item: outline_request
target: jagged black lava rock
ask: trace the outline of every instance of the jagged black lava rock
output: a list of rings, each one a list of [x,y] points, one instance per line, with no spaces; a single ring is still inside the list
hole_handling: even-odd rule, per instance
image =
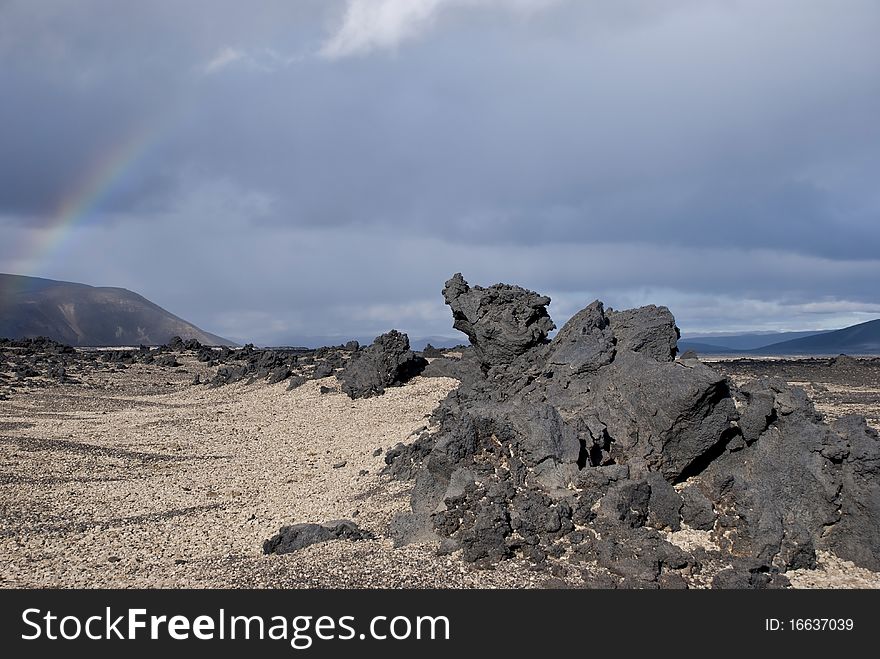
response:
[[[183,339],[179,336],[173,336],[170,341],[166,344],[169,350],[176,351],[180,351],[184,350],[184,343]]]
[[[434,358],[443,357],[443,350],[435,347],[431,343],[427,343],[422,351],[422,355],[426,358]]]
[[[531,348],[543,343],[548,335],[555,327],[546,310],[549,298],[516,286],[500,284],[485,288],[477,286],[471,288],[459,272],[447,282],[443,291],[444,298],[452,310],[454,320],[453,327],[468,336],[480,362],[487,368],[495,363],[507,364]]]
[[[349,520],[337,520],[321,524],[309,523],[302,523],[282,527],[277,534],[263,543],[263,554],[279,554],[292,553],[310,545],[335,539],[356,540],[373,539],[374,535],[369,531],[360,528],[356,523]]]
[[[376,338],[370,346],[353,354],[341,372],[336,375],[342,385],[343,392],[353,399],[381,395],[387,387],[400,385],[421,372],[428,363],[425,359],[415,354],[410,348],[408,336],[395,330],[391,331]]]
[[[330,376],[334,374],[336,370],[333,364],[328,361],[325,361],[318,364],[312,372],[312,379],[322,379]]]
[[[156,358],[155,361],[156,365],[164,367],[178,367],[181,365],[173,354],[165,354]]]
[[[460,380],[470,380],[483,377],[480,371],[480,365],[473,350],[469,348],[463,351],[461,357],[451,357],[442,355],[433,359],[420,374],[425,377],[448,377]]]
[[[202,344],[196,339],[183,340],[180,336],[174,336],[165,347],[170,351],[181,352],[189,350],[194,351],[201,351],[203,348]]]
[[[816,549],[827,549],[868,568],[880,569],[880,439],[861,417],[848,417],[827,426],[804,392],[776,379],[755,380],[737,388],[728,378],[696,360],[675,361],[678,330],[669,309],[653,306],[610,312],[597,300],[573,316],[551,341],[547,333],[555,327],[546,310],[549,298],[515,286],[471,287],[459,273],[447,282],[442,292],[453,313],[454,326],[469,336],[474,356],[472,366],[444,357],[436,358],[425,374],[455,376],[462,382],[432,414],[436,432],[422,433],[413,444],[395,446],[386,454],[387,475],[413,479],[410,511],[395,517],[389,530],[397,544],[439,539],[442,552],[461,550],[463,560],[488,564],[519,555],[537,564],[566,553],[574,560],[594,561],[617,576],[621,587],[682,587],[703,562],[700,550],[685,551],[667,543],[659,533],[687,527],[708,532],[721,550],[712,563],[732,566],[715,578],[716,587],[785,587],[784,570],[815,567]]]
[[[268,380],[267,380],[269,384],[275,384],[284,380],[290,375],[290,371],[289,367],[285,365],[281,365],[273,369],[269,375]]]
[[[828,548],[842,558],[876,571],[880,569],[880,482],[880,438],[875,430],[867,426],[865,418],[857,415],[848,415],[834,422],[831,427],[838,441],[833,436],[830,445],[826,445],[823,456],[841,467],[840,515],[819,545]]]

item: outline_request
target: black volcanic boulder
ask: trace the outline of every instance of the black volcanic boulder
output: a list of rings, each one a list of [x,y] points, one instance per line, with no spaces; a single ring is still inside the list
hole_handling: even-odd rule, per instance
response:
[[[290,371],[289,367],[285,365],[281,365],[273,369],[269,375],[268,380],[268,384],[274,384],[280,382],[290,376]]]
[[[410,348],[408,336],[396,330],[391,331],[376,338],[370,346],[354,353],[337,377],[342,384],[342,390],[353,399],[381,395],[387,387],[400,385],[420,373],[428,363],[425,359],[415,354]]]
[[[65,381],[67,378],[67,372],[63,365],[59,364],[54,364],[49,367],[47,374],[48,377],[62,381]]]
[[[297,375],[292,375],[289,380],[287,390],[290,391],[296,389],[301,386],[307,382],[307,378]]]
[[[197,359],[200,362],[208,362],[212,361],[217,358],[218,354],[214,349],[203,347],[198,350]]]
[[[334,364],[328,361],[323,361],[316,365],[315,369],[311,372],[311,379],[322,379],[333,375],[336,371]]]
[[[264,554],[282,554],[294,552],[316,543],[337,539],[354,540],[373,539],[374,535],[370,532],[362,529],[355,523],[349,520],[338,520],[321,524],[309,523],[302,523],[282,527],[279,533],[264,542],[263,547]]]
[[[681,521],[693,529],[700,530],[710,530],[714,527],[716,516],[712,502],[702,493],[698,487],[693,484],[682,489],[680,493],[682,500],[681,517]]]
[[[177,367],[181,366],[181,365],[173,354],[165,354],[156,358],[155,362],[158,366],[169,367]]]
[[[230,366],[222,366],[218,368],[217,372],[210,382],[212,387],[217,387],[241,381],[246,376],[248,371],[246,365],[234,366]]]

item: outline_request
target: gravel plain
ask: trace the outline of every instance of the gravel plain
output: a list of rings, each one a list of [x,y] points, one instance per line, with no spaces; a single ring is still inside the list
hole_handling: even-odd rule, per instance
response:
[[[497,570],[472,570],[459,560],[437,555],[434,547],[417,545],[396,549],[382,536],[392,515],[408,506],[409,486],[380,476],[385,450],[426,425],[428,414],[458,382],[445,378],[419,378],[380,397],[352,401],[340,392],[334,378],[312,381],[290,392],[285,384],[237,384],[214,389],[189,384],[194,374],[207,369],[191,360],[180,370],[139,365],[85,376],[83,386],[46,386],[15,394],[0,410],[0,587],[351,587],[536,586],[548,577],[515,560]],[[321,543],[287,556],[263,556],[261,543],[286,524],[340,519],[351,518],[381,539]],[[335,389],[321,395],[321,386]]]

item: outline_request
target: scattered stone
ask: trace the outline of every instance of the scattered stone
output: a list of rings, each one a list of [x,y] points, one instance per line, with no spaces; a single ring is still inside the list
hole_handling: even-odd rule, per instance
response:
[[[355,540],[373,539],[374,535],[370,532],[362,529],[354,522],[347,520],[338,520],[321,524],[303,523],[282,527],[277,535],[265,541],[263,545],[263,554],[280,554],[291,553],[316,543],[337,539]]]
[[[760,565],[756,567],[733,567],[722,570],[715,575],[710,586],[714,589],[774,589],[790,587],[790,582],[786,576],[775,571],[768,570],[765,566]]]

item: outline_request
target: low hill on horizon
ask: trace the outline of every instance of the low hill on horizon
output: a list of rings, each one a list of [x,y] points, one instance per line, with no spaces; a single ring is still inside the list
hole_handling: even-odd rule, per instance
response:
[[[710,355],[795,355],[880,354],[880,318],[837,330],[826,331],[787,333],[788,338],[780,341],[781,335],[777,334],[761,335],[753,334],[737,335],[690,337],[679,341],[679,352],[693,350],[699,354]],[[753,344],[758,337],[764,337],[766,344],[754,347],[739,347]]]
[[[750,350],[785,341],[813,336],[835,330],[814,330],[812,331],[799,331],[728,333],[700,334],[686,335],[681,338],[679,343],[700,344],[731,350]]]
[[[0,273],[0,337],[14,339],[41,336],[75,346],[159,345],[167,343],[174,335],[186,339],[195,339],[206,345],[236,345],[231,341],[210,333],[171,313],[140,295],[123,288],[90,286],[85,284],[18,275]]]
[[[858,324],[838,330],[807,337],[774,343],[759,349],[750,351],[771,354],[880,354],[880,319]]]

